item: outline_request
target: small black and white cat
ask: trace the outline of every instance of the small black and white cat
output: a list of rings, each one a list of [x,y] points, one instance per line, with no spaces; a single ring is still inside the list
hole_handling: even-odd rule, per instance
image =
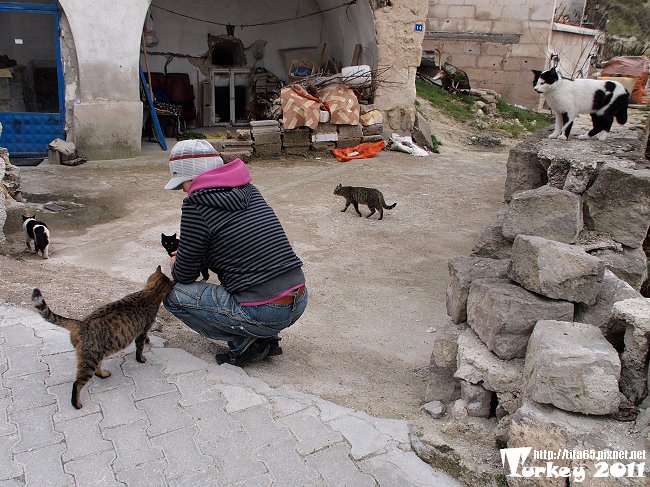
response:
[[[591,114],[593,128],[585,134],[578,136],[579,139],[588,139],[594,137],[599,140],[604,141],[611,128],[614,118],[621,125],[626,123],[629,94],[621,83],[609,80],[579,79],[574,80],[562,78],[555,68],[544,71],[532,70],[535,75],[533,85],[536,92],[544,94],[546,102],[555,115],[555,130],[548,137],[566,140],[569,136],[575,118],[580,114]]]
[[[26,247],[31,251],[31,242],[34,241],[34,251],[41,253],[43,258],[48,259],[49,255],[50,234],[48,228],[44,222],[37,220],[33,217],[23,215],[22,217],[25,236]]]
[[[176,233],[169,236],[161,232],[161,244],[170,256],[172,256],[172,252],[177,252],[180,240],[176,237]],[[209,270],[207,266],[201,269],[201,273],[204,280],[207,281],[209,278]]]

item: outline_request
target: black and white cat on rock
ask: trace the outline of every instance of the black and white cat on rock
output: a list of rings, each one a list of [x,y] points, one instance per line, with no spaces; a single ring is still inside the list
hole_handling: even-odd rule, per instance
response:
[[[535,91],[544,95],[545,100],[555,116],[555,128],[548,138],[564,140],[568,139],[575,119],[579,114],[591,114],[593,128],[583,135],[579,135],[577,139],[588,139],[595,138],[601,141],[605,140],[613,124],[614,118],[621,125],[626,123],[629,94],[621,83],[611,80],[577,79],[563,78],[555,67],[545,71],[532,70],[535,76],[533,83]]]

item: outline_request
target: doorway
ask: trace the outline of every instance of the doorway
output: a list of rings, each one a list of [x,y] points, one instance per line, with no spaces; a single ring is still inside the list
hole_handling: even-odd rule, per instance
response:
[[[64,126],[65,122],[64,91],[59,39],[59,25],[60,13],[55,1],[34,0],[34,3],[16,2],[0,2],[0,78],[0,121],[3,126],[1,142],[13,157],[33,157],[46,155],[48,143],[57,138],[65,138]]]
[[[250,70],[234,68],[230,69],[221,68],[210,70],[210,84],[209,88],[212,95],[211,105],[213,109],[211,111],[212,119],[210,124],[215,125],[220,123],[243,124],[248,122],[247,106],[249,101],[249,86]]]

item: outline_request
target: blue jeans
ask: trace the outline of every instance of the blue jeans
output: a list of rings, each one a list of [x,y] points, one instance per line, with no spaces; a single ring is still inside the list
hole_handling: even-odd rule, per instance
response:
[[[176,283],[173,289],[163,301],[164,307],[195,331],[211,339],[228,341],[230,351],[237,355],[243,353],[255,340],[275,338],[280,331],[290,326],[300,318],[307,306],[308,294],[306,287],[301,295],[294,299],[294,304],[276,304],[272,303],[256,306],[241,306],[222,286],[198,281],[190,284]]]

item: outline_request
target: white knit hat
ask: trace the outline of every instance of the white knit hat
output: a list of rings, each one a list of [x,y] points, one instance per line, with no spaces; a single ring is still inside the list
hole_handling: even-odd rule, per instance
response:
[[[223,160],[215,149],[208,141],[199,139],[182,140],[175,144],[170,154],[169,167],[172,178],[165,186],[164,189],[175,190],[180,189],[183,182],[191,180],[201,174],[224,164]]]

